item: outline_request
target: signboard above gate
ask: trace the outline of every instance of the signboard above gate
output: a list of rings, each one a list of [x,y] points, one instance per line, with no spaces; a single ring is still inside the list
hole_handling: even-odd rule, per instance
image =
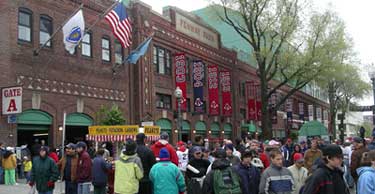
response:
[[[21,113],[22,111],[22,96],[23,92],[22,87],[18,87],[20,86],[16,87],[12,87],[2,88],[2,114],[5,115]]]
[[[176,19],[176,30],[185,34],[197,40],[215,48],[218,48],[219,46],[218,33],[205,26],[200,24],[176,12],[175,21]]]

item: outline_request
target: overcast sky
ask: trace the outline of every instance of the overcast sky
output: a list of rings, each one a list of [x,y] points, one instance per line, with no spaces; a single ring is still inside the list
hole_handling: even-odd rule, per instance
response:
[[[375,18],[375,0],[314,0],[314,4],[319,8],[325,8],[329,5],[332,9],[338,13],[341,18],[345,21],[347,28],[347,33],[353,38],[355,46],[355,51],[358,52],[358,56],[362,64],[362,72],[365,77],[364,80],[369,81],[367,70],[370,63],[375,63],[375,53],[374,49],[375,43],[375,24],[373,21]],[[185,10],[190,11],[202,8],[209,4],[209,0],[195,0],[191,1],[183,0],[141,0],[144,2],[152,6],[153,10],[162,13],[162,7],[169,5],[178,7]],[[367,97],[360,102],[361,105],[373,105],[372,95]]]

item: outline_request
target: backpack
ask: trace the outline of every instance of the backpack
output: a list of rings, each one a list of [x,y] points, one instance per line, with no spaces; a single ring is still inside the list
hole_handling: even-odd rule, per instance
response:
[[[214,186],[213,186],[215,194],[241,194],[242,192],[240,186],[240,180],[239,176],[235,173],[233,171],[230,167],[225,168],[227,169],[220,170],[218,169],[213,171],[214,182]]]

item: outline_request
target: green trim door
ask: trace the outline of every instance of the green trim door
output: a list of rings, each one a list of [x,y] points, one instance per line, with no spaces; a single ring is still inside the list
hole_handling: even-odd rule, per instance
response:
[[[53,122],[53,118],[49,113],[42,111],[33,109],[29,109],[24,111],[20,114],[17,117],[17,140],[18,144],[28,143],[30,145],[34,142],[35,138],[41,140],[42,139],[49,143],[49,138],[51,126]]]
[[[206,124],[202,121],[198,121],[197,123],[196,121],[195,127],[196,135],[200,135],[204,137],[206,136]]]
[[[66,118],[66,125],[75,126],[90,126],[94,124],[93,119],[89,116],[85,114],[81,113],[70,113],[72,114],[68,114]]]
[[[184,120],[183,122],[182,120],[182,133],[185,134],[190,134],[190,129],[191,131],[190,124],[188,121]]]
[[[232,137],[232,125],[228,123],[224,124],[224,138],[229,139],[233,138]]]
[[[220,136],[220,127],[219,123],[215,122],[213,124],[212,122],[210,126],[211,132],[211,137],[215,138],[219,138]]]
[[[172,124],[170,120],[166,119],[162,118],[164,119],[161,119],[157,120],[155,124],[157,125],[155,126],[160,126],[161,130],[162,131],[163,131],[168,133],[170,138],[173,136],[171,136],[172,134]]]

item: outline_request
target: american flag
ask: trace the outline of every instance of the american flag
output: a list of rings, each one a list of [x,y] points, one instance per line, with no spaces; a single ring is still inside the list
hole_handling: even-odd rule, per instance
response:
[[[132,29],[130,19],[127,14],[125,6],[124,6],[121,2],[117,4],[115,8],[108,13],[104,18],[108,21],[112,28],[112,30],[115,36],[120,42],[125,49],[131,45],[131,37]]]

